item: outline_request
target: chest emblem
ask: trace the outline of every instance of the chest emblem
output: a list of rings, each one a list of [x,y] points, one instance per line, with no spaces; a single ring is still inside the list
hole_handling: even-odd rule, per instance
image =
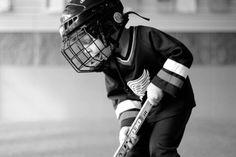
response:
[[[142,101],[143,95],[144,97],[148,84],[149,86],[150,80],[150,76],[148,70],[144,69],[144,70],[141,76],[138,78],[134,80],[128,81],[127,84],[134,93],[139,96]]]

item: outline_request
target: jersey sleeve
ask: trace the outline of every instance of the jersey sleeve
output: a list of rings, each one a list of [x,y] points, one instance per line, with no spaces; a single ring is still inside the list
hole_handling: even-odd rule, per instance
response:
[[[150,39],[152,43],[155,52],[160,53],[164,60],[163,66],[159,71],[154,77],[151,82],[160,88],[164,91],[175,97],[176,95],[177,97],[178,92],[182,87],[188,75],[190,67],[191,67],[193,61],[193,57],[191,53],[185,45],[178,40],[165,33],[158,30],[154,30],[150,32]]]
[[[131,125],[141,108],[141,102],[138,97],[123,86],[121,81],[118,79],[114,79],[118,77],[113,77],[106,75],[105,76],[105,81],[107,92],[107,97],[112,100],[113,107],[115,111],[116,116],[119,121],[121,129],[124,126],[131,126]]]

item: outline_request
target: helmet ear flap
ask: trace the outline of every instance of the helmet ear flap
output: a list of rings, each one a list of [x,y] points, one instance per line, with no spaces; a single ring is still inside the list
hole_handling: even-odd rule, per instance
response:
[[[113,18],[116,23],[121,24],[123,21],[123,16],[120,12],[116,12],[113,14]]]

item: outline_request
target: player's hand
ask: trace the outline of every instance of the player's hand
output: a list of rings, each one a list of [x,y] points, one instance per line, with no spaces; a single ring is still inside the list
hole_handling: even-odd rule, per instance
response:
[[[162,98],[163,97],[163,93],[162,89],[161,89],[155,85],[151,82],[148,86],[147,89],[147,97],[150,103],[155,106],[155,105],[159,105],[158,104]]]
[[[119,133],[119,139],[121,145],[125,140],[127,136],[127,134],[129,130],[130,127],[125,126],[123,127],[122,127]],[[130,139],[129,138],[128,145],[129,149],[133,149],[131,148],[136,144],[138,140],[138,136],[137,135],[133,135],[133,133]]]

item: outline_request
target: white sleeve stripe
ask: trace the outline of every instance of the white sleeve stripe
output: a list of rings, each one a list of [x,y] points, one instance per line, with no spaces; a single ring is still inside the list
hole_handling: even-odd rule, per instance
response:
[[[167,59],[167,60],[164,65],[163,67],[168,70],[177,74],[185,78],[186,78],[188,74],[189,68],[171,59]]]
[[[140,101],[136,101],[126,100],[122,102],[118,104],[118,105],[115,111],[117,119],[119,119],[119,118],[122,112],[123,113],[125,111],[132,109],[141,109],[141,103]]]

